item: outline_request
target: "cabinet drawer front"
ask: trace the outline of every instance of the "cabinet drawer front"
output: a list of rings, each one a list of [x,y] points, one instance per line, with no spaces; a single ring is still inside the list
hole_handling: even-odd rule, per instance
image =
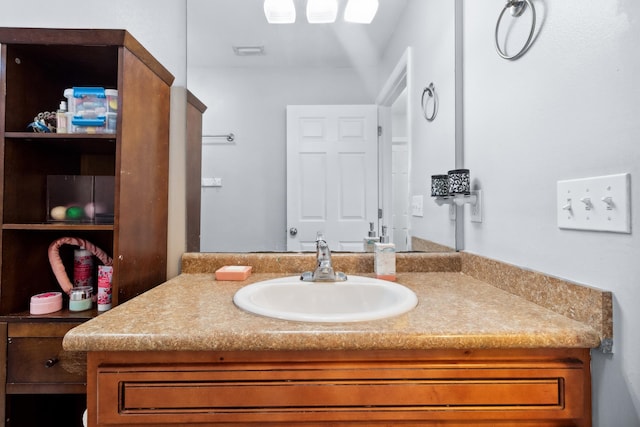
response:
[[[575,369],[407,369],[399,368],[363,369],[343,369],[336,371],[303,370],[229,371],[202,368],[195,371],[181,370],[177,366],[172,370],[146,368],[148,372],[128,372],[124,369],[107,368],[98,372],[97,393],[101,409],[98,415],[99,425],[126,424],[132,421],[153,423],[172,422],[179,423],[200,422],[290,422],[303,420],[314,422],[342,422],[364,415],[369,421],[386,422],[401,420],[416,422],[474,419],[487,421],[500,419],[503,411],[509,412],[511,418],[525,421],[559,419],[570,425],[570,420],[579,418],[584,408],[579,397],[567,392],[567,388],[584,390],[582,373]]]
[[[308,381],[300,382],[276,381],[260,384],[202,382],[167,383],[147,382],[122,382],[122,411],[147,411],[158,407],[158,401],[167,402],[161,409],[174,410],[194,410],[201,409],[222,411],[242,407],[252,411],[264,408],[299,408],[303,410],[355,407],[373,407],[390,409],[408,407],[417,407],[443,410],[452,406],[474,410],[486,406],[552,408],[561,409],[562,397],[558,394],[562,386],[561,377],[536,380],[477,381],[473,380],[426,381],[359,381],[339,382]]]
[[[12,384],[55,383],[63,383],[86,384],[86,356],[82,354],[66,352],[62,350],[62,338],[47,338],[37,337],[21,338],[11,337],[8,344],[7,357],[8,364],[7,375],[8,390]]]

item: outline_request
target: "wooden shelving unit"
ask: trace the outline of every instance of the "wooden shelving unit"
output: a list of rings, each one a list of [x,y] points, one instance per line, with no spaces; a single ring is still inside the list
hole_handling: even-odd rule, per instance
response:
[[[113,303],[117,305],[161,283],[166,280],[170,87],[174,77],[125,30],[93,30],[0,28],[0,194],[0,333],[3,337],[0,352],[2,388],[0,395],[0,425],[39,425],[39,416],[49,424],[52,419],[68,425],[81,425],[79,414],[84,409],[86,380],[81,357],[64,354],[60,342],[68,329],[97,315],[97,311],[69,312],[66,298],[61,312],[37,316],[29,315],[30,297],[35,294],[60,289],[50,267],[47,255],[48,244],[61,237],[77,237],[89,240],[114,258]],[[27,132],[27,126],[39,112],[56,110],[65,89],[75,86],[96,86],[118,90],[117,130],[115,134],[64,134]],[[115,184],[113,224],[71,223],[47,223],[46,184],[47,175],[113,175]],[[73,247],[62,247],[61,256],[70,272]],[[43,401],[62,402],[57,405],[46,405],[43,411],[24,410]]]

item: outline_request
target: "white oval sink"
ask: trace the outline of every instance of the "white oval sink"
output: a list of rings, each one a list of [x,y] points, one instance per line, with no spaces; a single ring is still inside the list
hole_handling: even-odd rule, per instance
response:
[[[310,322],[349,322],[373,320],[396,316],[409,311],[417,305],[417,297],[413,291],[397,283],[359,276],[349,276],[346,282],[309,282],[301,281],[298,275],[264,281],[245,286],[236,292],[232,301],[240,308],[252,313],[274,318]]]

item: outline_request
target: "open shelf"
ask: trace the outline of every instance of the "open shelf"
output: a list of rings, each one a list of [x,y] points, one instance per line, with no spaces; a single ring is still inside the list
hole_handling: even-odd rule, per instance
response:
[[[87,231],[113,231],[115,225],[111,224],[104,224],[82,223],[78,224],[58,223],[10,223],[1,225],[3,230],[22,230],[55,231],[68,231],[72,232]]]
[[[34,322],[38,323],[51,322],[82,322],[98,316],[100,314],[95,307],[91,310],[79,311],[71,311],[64,307],[62,310],[52,313],[41,315],[32,315],[28,310],[11,313],[3,316],[4,320],[15,322]]]
[[[96,139],[99,140],[111,140],[115,142],[116,138],[116,134],[83,134],[79,133],[75,134],[67,133],[47,133],[25,132],[5,132],[5,137],[8,138],[23,139],[28,141],[47,140],[51,139],[56,140],[66,140],[70,141],[79,140],[83,141]]]

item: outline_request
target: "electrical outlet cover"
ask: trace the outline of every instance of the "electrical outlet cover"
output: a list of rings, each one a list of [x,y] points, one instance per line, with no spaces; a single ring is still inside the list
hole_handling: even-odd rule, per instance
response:
[[[424,203],[424,197],[421,195],[415,195],[412,197],[411,210],[412,216],[419,217],[423,217]]]
[[[482,190],[475,190],[470,193],[476,196],[476,204],[470,204],[470,222],[481,223],[482,221]]]

